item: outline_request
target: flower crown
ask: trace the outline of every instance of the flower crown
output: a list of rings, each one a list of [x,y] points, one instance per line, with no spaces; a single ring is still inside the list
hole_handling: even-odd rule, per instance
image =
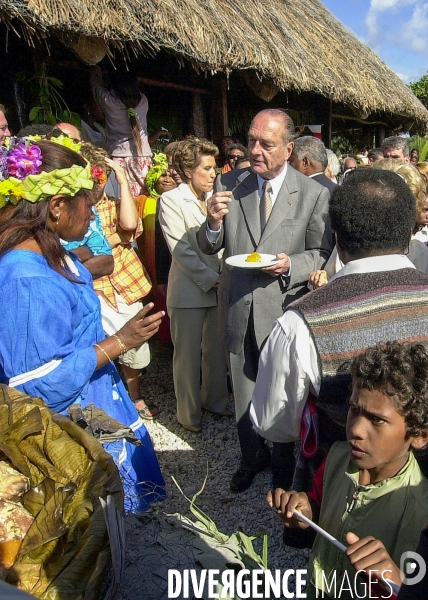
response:
[[[100,167],[93,165],[91,167],[91,177],[92,179],[96,184],[103,185],[105,184],[107,180],[107,176],[104,170]]]
[[[49,141],[62,145],[78,153],[80,152],[82,144],[80,141],[76,141],[68,136],[63,134],[56,137],[53,136],[49,138]]]
[[[155,190],[155,185],[164,172],[169,170],[168,161],[167,156],[163,153],[158,153],[153,160],[153,165],[146,175],[145,184],[149,192],[150,196],[154,198],[159,197],[160,194]]]
[[[41,149],[36,144],[25,138],[11,138],[8,147],[0,147],[0,208],[9,202],[15,205],[22,199],[35,203],[57,194],[73,196],[82,189],[92,190],[93,184],[89,162],[85,167],[76,165],[63,169],[59,169],[49,172],[39,172],[43,159]]]

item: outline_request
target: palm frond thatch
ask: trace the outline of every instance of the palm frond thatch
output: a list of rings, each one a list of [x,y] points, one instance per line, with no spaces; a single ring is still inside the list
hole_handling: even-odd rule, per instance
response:
[[[253,69],[262,77],[273,81],[280,89],[315,92],[336,102],[344,103],[367,114],[371,112],[387,112],[407,117],[428,125],[428,112],[408,87],[376,55],[350,32],[317,0],[264,0],[248,0],[244,3],[234,0],[113,0],[101,0],[96,3],[86,0],[0,0],[0,18],[12,25],[17,18],[21,21],[27,37],[55,32],[74,32],[102,38],[119,45],[129,42],[137,53],[153,54],[163,48],[189,60],[201,70],[229,72],[233,70]]]

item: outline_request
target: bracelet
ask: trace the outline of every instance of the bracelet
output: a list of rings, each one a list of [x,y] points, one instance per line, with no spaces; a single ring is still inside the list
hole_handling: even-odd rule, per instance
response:
[[[121,351],[120,355],[122,355],[128,351],[128,349],[124,342],[121,340],[117,334],[113,334],[112,337],[114,337],[118,343],[121,349]]]
[[[94,344],[94,347],[98,348],[101,352],[105,355],[109,362],[112,362],[112,360],[109,356],[107,352],[98,344]]]

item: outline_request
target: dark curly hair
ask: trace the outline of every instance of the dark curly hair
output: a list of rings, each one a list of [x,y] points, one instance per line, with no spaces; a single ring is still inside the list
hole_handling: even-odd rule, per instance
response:
[[[392,342],[380,343],[367,349],[355,358],[351,365],[351,373],[353,385],[361,389],[376,390],[389,397],[398,413],[405,418],[407,436],[419,436],[428,429],[428,352],[423,345],[415,343],[403,344],[394,341]]]
[[[374,168],[356,169],[349,174],[341,186],[337,186],[331,196],[329,212],[333,229],[336,233],[339,246],[351,255],[356,256],[367,254],[381,250],[391,250],[404,252],[410,241],[410,236],[416,220],[416,209],[414,196],[403,179],[395,173]]]

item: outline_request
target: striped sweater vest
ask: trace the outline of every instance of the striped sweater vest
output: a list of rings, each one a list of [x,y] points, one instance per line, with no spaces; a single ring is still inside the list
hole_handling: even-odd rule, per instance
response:
[[[288,308],[299,312],[309,328],[317,350],[319,368],[321,375],[321,387],[316,403],[319,410],[321,439],[328,443],[346,438],[345,428],[351,384],[350,364],[355,357],[365,349],[377,343],[396,340],[402,342],[418,342],[428,347],[428,275],[414,269],[408,268],[392,271],[349,275],[341,277],[291,304]]]

